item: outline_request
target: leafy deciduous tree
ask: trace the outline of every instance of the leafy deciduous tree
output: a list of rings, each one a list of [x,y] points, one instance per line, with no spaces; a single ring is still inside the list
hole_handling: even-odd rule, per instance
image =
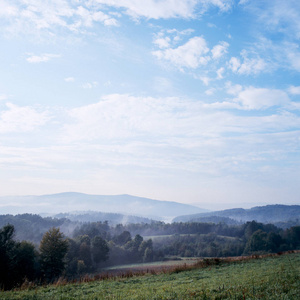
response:
[[[68,242],[58,228],[53,228],[46,232],[41,240],[40,247],[40,258],[42,271],[46,279],[51,281],[61,275],[65,268],[65,264],[64,259],[68,249]]]

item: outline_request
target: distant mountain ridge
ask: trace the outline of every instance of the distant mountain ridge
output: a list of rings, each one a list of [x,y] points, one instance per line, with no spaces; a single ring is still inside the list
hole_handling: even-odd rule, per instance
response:
[[[265,223],[270,223],[274,224],[298,220],[300,223],[300,205],[290,205],[274,204],[276,205],[257,206],[250,209],[237,208],[211,212],[205,213],[200,213],[188,215],[182,215],[177,217],[173,219],[173,222],[197,222],[209,219],[216,218],[226,218],[240,222],[245,222],[254,220],[258,222]]]
[[[31,213],[47,213],[51,214],[66,213],[72,211],[93,211],[111,213],[116,213],[128,215],[133,215],[158,220],[169,221],[176,216],[184,214],[198,213],[205,212],[206,210],[190,205],[176,202],[156,200],[152,199],[128,195],[94,195],[72,192],[66,192],[64,193],[36,196],[18,196],[0,197],[0,214],[8,213],[8,214]]]

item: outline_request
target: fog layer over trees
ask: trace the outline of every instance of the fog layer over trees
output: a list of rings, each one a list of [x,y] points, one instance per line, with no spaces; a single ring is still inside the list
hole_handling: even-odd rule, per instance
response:
[[[230,225],[223,223],[201,223],[197,222],[168,224],[163,222],[132,224],[111,226],[106,222],[76,223],[63,219],[42,218],[38,216],[26,214],[8,218],[16,224],[6,224],[0,230],[0,288],[7,289],[19,286],[25,281],[46,282],[52,282],[62,276],[69,279],[76,279],[85,274],[99,272],[106,267],[130,263],[137,263],[167,260],[184,257],[214,257],[248,255],[300,249],[300,226],[295,226],[285,229],[281,229],[272,224],[265,224],[252,221],[244,224]],[[66,224],[73,229],[67,234],[63,234],[63,228],[67,229]],[[27,240],[20,239],[19,230],[26,235]]]

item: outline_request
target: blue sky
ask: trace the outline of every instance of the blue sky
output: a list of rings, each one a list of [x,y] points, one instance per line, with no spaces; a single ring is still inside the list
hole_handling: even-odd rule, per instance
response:
[[[274,203],[299,203],[300,153],[300,2],[296,0],[275,1],[227,0],[48,0],[0,0],[0,195],[33,195],[72,191],[94,194],[129,194],[157,199],[197,204],[206,208],[245,207]]]

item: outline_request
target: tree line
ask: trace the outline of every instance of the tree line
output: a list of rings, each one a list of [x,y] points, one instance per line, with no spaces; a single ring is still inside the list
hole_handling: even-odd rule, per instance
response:
[[[21,285],[24,280],[40,282],[50,282],[56,280],[60,275],[70,279],[79,277],[87,273],[97,272],[104,267],[122,264],[158,261],[175,257],[210,257],[233,256],[275,252],[300,249],[300,226],[296,226],[286,229],[282,229],[270,224],[264,224],[253,221],[240,225],[229,225],[222,223],[217,224],[209,223],[175,223],[153,222],[149,224],[134,224],[110,226],[107,222],[95,222],[78,224],[70,236],[65,236],[60,228],[54,226],[44,233],[39,243],[34,244],[30,241],[21,241],[16,238],[15,226],[7,224],[0,229],[0,289],[9,289]]]
[[[27,241],[19,241],[14,238],[15,234],[15,230],[14,226],[9,224],[0,229],[0,289],[10,289],[21,285],[24,281],[45,282],[52,282],[61,276],[71,279],[77,278],[85,274],[95,272],[105,265],[101,264],[107,261],[109,265],[116,263],[149,262],[153,260],[153,255],[152,240],[144,241],[143,236],[137,235],[132,239],[130,232],[124,232],[111,238],[109,234],[102,228],[109,229],[107,222],[95,222],[97,223],[85,224],[75,232],[73,238],[67,237],[57,228],[53,227],[44,234],[38,247],[31,242]]]

